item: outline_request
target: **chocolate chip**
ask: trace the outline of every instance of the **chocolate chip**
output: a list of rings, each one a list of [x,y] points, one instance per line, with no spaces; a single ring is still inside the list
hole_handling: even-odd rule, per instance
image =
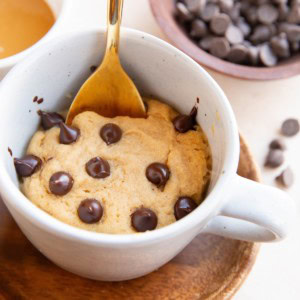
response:
[[[255,27],[253,33],[250,38],[251,42],[252,42],[255,44],[259,44],[269,40],[271,36],[270,28],[266,25],[259,25]]]
[[[261,23],[266,24],[271,24],[275,22],[277,20],[278,16],[278,11],[275,6],[274,6],[271,4],[263,4],[258,8],[257,13],[258,19]]]
[[[226,13],[227,14],[231,11],[234,5],[234,1],[232,0],[220,0],[219,2],[219,6],[222,12]]]
[[[39,105],[40,104],[44,102],[44,100],[45,99],[41,98],[36,101]]]
[[[218,14],[220,10],[218,6],[216,4],[212,3],[208,3],[205,7],[201,14],[201,17],[203,21],[209,22],[212,18]]]
[[[14,163],[16,170],[17,174],[21,177],[28,177],[32,175],[39,170],[42,164],[42,160],[38,157],[34,155],[25,155],[25,156],[19,159],[20,158],[14,158]]]
[[[233,44],[237,44],[242,43],[244,38],[243,35],[243,34],[239,28],[233,25],[230,25],[227,29],[225,35],[225,36],[230,43]]]
[[[62,196],[67,194],[72,188],[74,181],[70,174],[69,174],[65,172],[57,172],[52,175],[49,181],[49,187],[51,192],[55,195]]]
[[[94,158],[93,158],[86,163],[86,171],[91,177],[96,178],[100,178],[102,179],[107,177],[110,176],[110,166],[108,162],[100,157],[96,157]]]
[[[59,140],[61,144],[70,144],[76,142],[80,134],[80,130],[77,128],[72,127],[65,124],[66,123],[61,122],[60,125],[60,131]]]
[[[175,204],[174,209],[174,213],[176,220],[178,220],[184,217],[190,213],[195,209],[197,208],[197,204],[196,203],[192,198],[185,196],[183,197],[179,197],[179,198]]]
[[[90,68],[91,73],[94,73],[98,67],[94,65],[93,64]]]
[[[289,45],[288,41],[286,37],[278,36],[271,38],[271,46],[273,51],[278,57],[282,58],[286,58],[290,56],[290,52]]]
[[[202,38],[200,42],[199,43],[200,48],[207,51],[211,48],[211,45],[214,38],[213,36],[207,36],[203,38]]]
[[[38,101],[38,96],[35,96],[33,99],[33,101],[34,103]]]
[[[178,115],[173,121],[173,123],[175,130],[181,133],[184,133],[188,131],[188,130],[192,130],[196,124],[197,109],[196,105],[191,111],[189,115]]]
[[[241,63],[245,61],[247,56],[248,52],[247,48],[245,46],[238,44],[240,45],[235,45],[231,48],[227,58],[230,61],[234,63]]]
[[[294,181],[294,175],[291,169],[290,168],[286,168],[279,176],[278,175],[275,179],[278,183],[287,188],[291,186],[293,186],[292,185]]]
[[[290,137],[296,135],[299,131],[299,121],[296,119],[291,118],[284,121],[281,127],[281,133],[285,136],[286,136]]]
[[[220,58],[226,58],[228,55],[230,51],[230,46],[228,41],[224,38],[220,38],[222,37],[218,38],[214,38],[211,43],[210,52],[213,55]]]
[[[100,131],[100,135],[103,141],[108,145],[116,143],[120,140],[122,136],[122,132],[121,128],[117,125],[112,123],[108,123],[102,127]]]
[[[271,142],[269,146],[270,149],[278,149],[284,151],[282,150],[286,150],[286,146],[283,140],[279,139],[275,139],[272,141]]]
[[[231,22],[230,18],[226,14],[222,13],[212,17],[211,21],[210,22],[210,27],[211,31],[218,35],[220,35],[224,34]]]
[[[252,65],[257,65],[259,62],[259,48],[255,46],[251,46],[250,48],[249,46],[248,53],[248,59]]]
[[[184,22],[189,21],[191,21],[193,18],[193,14],[187,9],[186,5],[180,2],[179,1],[176,5],[177,14],[180,20]]]
[[[241,3],[237,2],[237,4],[236,2],[231,10],[229,10],[228,14],[232,21],[235,22],[237,21],[240,16]]]
[[[257,22],[258,17],[257,12],[257,11],[256,7],[250,6],[252,7],[248,7],[248,8],[245,12],[245,17],[249,24],[250,23],[251,25],[255,25]]]
[[[295,53],[297,53],[299,51],[300,47],[300,46],[299,42],[295,41],[296,42],[291,42],[290,45],[291,50]]]
[[[236,24],[239,29],[240,29],[244,36],[245,37],[246,37],[250,34],[251,30],[251,28],[249,24],[245,21],[243,17],[240,17],[237,22]]]
[[[13,156],[13,153],[10,147],[7,148],[9,149],[7,149],[11,157]]]
[[[196,14],[201,10],[201,6],[205,5],[206,4],[202,2],[204,1],[194,0],[184,0],[184,3],[189,11],[194,14]]]
[[[278,60],[276,56],[269,45],[270,44],[265,44],[261,46],[259,52],[259,56],[261,61],[264,65],[269,67],[272,66],[276,65],[276,64]]]
[[[279,13],[278,20],[281,21],[285,21],[287,18],[289,14],[289,8],[288,4],[284,3],[280,3],[278,6],[278,15]]]
[[[191,25],[191,29],[190,33],[191,37],[198,38],[204,37],[207,33],[207,28],[206,24],[201,20],[197,19],[193,21]]]
[[[148,230],[154,230],[156,227],[158,222],[156,214],[151,210],[143,207],[138,209],[131,215],[131,223],[133,228],[138,232],[144,232]]]
[[[294,3],[296,4],[293,4],[287,18],[287,20],[289,23],[293,23],[298,24],[300,21],[300,4],[298,3]]]
[[[149,165],[146,170],[146,176],[149,181],[154,184],[158,187],[164,187],[166,184],[170,176],[170,171],[167,165],[160,163],[153,163]]]
[[[272,168],[274,168],[278,167],[283,163],[284,159],[283,153],[282,150],[274,149],[276,150],[270,149],[269,153],[268,154],[265,162],[265,166]]]
[[[102,206],[98,200],[94,199],[84,199],[80,204],[77,210],[78,215],[81,221],[85,223],[90,224],[96,223],[100,221],[103,215],[103,210]]]
[[[41,124],[43,128],[43,129],[47,130],[55,126],[57,126],[62,122],[64,122],[64,118],[59,114],[55,112],[48,113],[40,110],[39,109],[38,113],[41,117]]]
[[[300,40],[300,26],[295,24],[294,24],[283,23],[279,25],[279,32],[285,32],[287,35],[289,41],[292,42],[299,42]]]

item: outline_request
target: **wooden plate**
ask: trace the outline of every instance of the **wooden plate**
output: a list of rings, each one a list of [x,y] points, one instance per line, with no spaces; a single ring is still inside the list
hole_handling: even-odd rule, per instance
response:
[[[200,64],[218,72],[235,77],[243,79],[258,80],[269,80],[285,78],[300,74],[300,53],[286,60],[281,62],[276,66],[272,67],[255,67],[236,64],[220,59],[211,55],[198,47],[198,45],[190,39],[181,27],[177,23],[174,18],[175,9],[174,0],[149,0],[155,18],[158,24],[167,37],[169,41],[179,49],[184,52]]]
[[[255,261],[259,246],[257,244],[232,240],[210,235],[200,235],[175,258],[170,262],[158,270],[144,277],[132,281],[113,283],[99,282],[81,278],[65,271],[56,266],[36,250],[25,237],[14,222],[1,200],[0,201],[0,299],[107,299],[111,300],[120,299],[124,300],[145,299],[230,299],[244,281],[251,269]],[[259,175],[255,164],[246,144],[241,139],[241,152],[239,170],[239,174],[250,179],[258,181]]]

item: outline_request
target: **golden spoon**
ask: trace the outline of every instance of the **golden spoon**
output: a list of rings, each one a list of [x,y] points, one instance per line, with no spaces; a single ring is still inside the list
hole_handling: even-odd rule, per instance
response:
[[[122,16],[123,0],[108,0],[108,19],[107,42],[105,55],[102,63],[87,81],[82,85],[71,106],[68,113],[66,122],[69,126],[77,114],[86,111],[93,111],[105,117],[125,116],[136,117],[146,117],[145,107],[137,89],[132,81],[123,69],[120,62],[118,50],[119,46],[120,28]]]

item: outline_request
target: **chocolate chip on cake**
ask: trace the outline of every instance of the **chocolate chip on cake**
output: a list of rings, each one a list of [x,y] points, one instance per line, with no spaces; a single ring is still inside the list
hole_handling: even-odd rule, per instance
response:
[[[231,22],[229,16],[223,13],[222,13],[215,16],[213,16],[210,22],[210,28],[212,32],[218,35],[220,35],[224,34]]]
[[[173,121],[174,128],[175,128],[177,132],[184,133],[188,131],[193,129],[196,124],[197,107],[194,107],[189,115],[178,115]]]
[[[49,188],[51,192],[55,195],[61,196],[65,195],[72,189],[74,181],[71,175],[66,172],[57,172],[52,175],[49,181]]]
[[[160,163],[153,163],[149,165],[146,170],[146,176],[149,181],[154,184],[158,187],[164,187],[166,184],[170,176],[170,171],[167,165]]]
[[[282,164],[284,160],[283,151],[278,149],[270,149],[270,150],[266,158],[265,165],[267,167],[274,168],[278,167]]]
[[[78,138],[80,134],[80,130],[77,128],[72,127],[65,124],[66,123],[61,122],[59,125],[60,127],[60,131],[59,140],[61,144],[71,144],[77,141]]]
[[[294,175],[291,169],[290,168],[286,168],[279,176],[278,175],[275,179],[278,183],[287,188],[291,186],[293,186],[292,185],[294,181]]]
[[[39,170],[42,164],[42,160],[38,157],[34,155],[25,155],[25,156],[19,159],[20,158],[14,158],[14,163],[17,174],[21,177],[28,177],[32,175]]]
[[[271,142],[269,146],[270,149],[278,149],[284,151],[282,150],[286,150],[286,145],[283,140],[279,139],[275,139],[272,141]]]
[[[281,127],[281,133],[285,136],[286,136],[290,137],[296,135],[299,131],[299,121],[296,119],[291,118],[284,121]]]
[[[180,197],[175,204],[174,209],[174,213],[176,220],[178,220],[184,217],[197,208],[197,204],[196,203],[192,198],[185,196],[184,197]]]
[[[40,110],[39,109],[38,113],[41,117],[42,123],[42,127],[46,130],[47,130],[55,126],[59,126],[60,123],[65,121],[65,119],[59,114],[55,112],[48,113],[44,111]]]
[[[121,128],[117,125],[112,123],[108,123],[102,127],[100,131],[100,135],[103,141],[108,145],[110,145],[116,143],[120,140],[122,136],[122,132]]]
[[[138,232],[144,232],[150,230],[154,230],[157,226],[158,221],[157,218],[156,214],[151,210],[143,207],[138,209],[131,215],[131,223],[133,228]]]
[[[102,206],[98,200],[94,199],[84,199],[80,204],[77,210],[78,215],[81,221],[85,223],[90,224],[96,223],[100,221],[103,215],[103,210]]]
[[[100,157],[97,157],[93,158],[86,163],[86,171],[91,177],[96,178],[102,179],[107,177],[110,176],[110,166],[108,162]]]

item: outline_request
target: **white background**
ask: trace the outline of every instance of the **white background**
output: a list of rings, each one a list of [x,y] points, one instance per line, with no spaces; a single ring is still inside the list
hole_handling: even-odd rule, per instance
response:
[[[279,134],[279,129],[282,121],[289,117],[295,117],[300,118],[300,75],[291,79],[268,82],[254,82],[235,79],[211,72],[211,74],[224,90],[232,105],[239,125],[240,130],[247,140],[258,164],[261,168],[264,182],[272,185],[279,170],[274,171],[264,170],[263,165],[269,142]],[[235,297],[234,300],[300,300],[300,220],[297,220],[295,230],[288,239],[280,243],[270,244],[264,244],[261,248],[257,261],[251,273],[245,283]],[[68,31],[97,26],[104,26],[106,22],[106,0],[73,0],[73,8],[68,12],[68,16],[64,21],[65,25],[63,31]],[[125,0],[123,25],[144,31],[165,39],[153,17],[147,0]],[[287,162],[295,172],[296,180],[289,192],[297,203],[299,209],[300,203],[300,134],[295,137],[286,139],[288,146],[288,150],[286,154]]]

